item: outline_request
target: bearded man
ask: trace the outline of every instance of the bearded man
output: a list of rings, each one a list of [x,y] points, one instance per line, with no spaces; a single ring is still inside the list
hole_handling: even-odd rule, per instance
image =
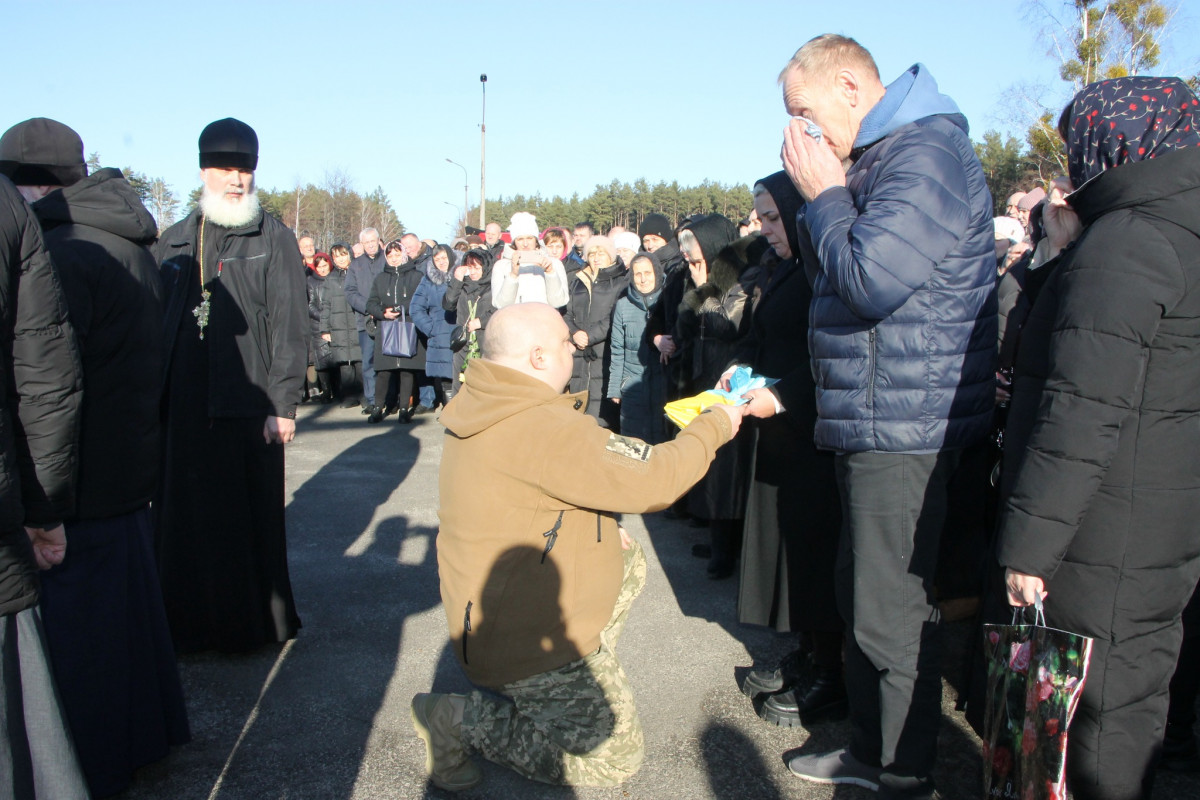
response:
[[[157,553],[163,592],[173,637],[180,653],[214,649],[234,653],[293,638],[300,624],[293,601],[287,565],[284,508],[284,444],[292,440],[306,365],[307,307],[304,272],[296,238],[281,222],[261,209],[253,186],[259,146],[254,130],[231,117],[207,125],[199,139],[199,163],[203,192],[197,209],[164,233],[156,246],[166,297],[164,340],[166,357],[164,462],[157,511]]]

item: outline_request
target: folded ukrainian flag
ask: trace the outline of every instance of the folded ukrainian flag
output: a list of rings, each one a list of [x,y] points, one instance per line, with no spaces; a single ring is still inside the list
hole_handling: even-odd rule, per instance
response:
[[[769,387],[777,383],[779,379],[772,379],[756,374],[748,366],[737,366],[730,377],[730,391],[716,389],[708,390],[689,398],[685,398],[665,404],[664,410],[670,420],[682,429],[707,407],[715,404],[738,405],[748,402],[745,393],[754,389]]]

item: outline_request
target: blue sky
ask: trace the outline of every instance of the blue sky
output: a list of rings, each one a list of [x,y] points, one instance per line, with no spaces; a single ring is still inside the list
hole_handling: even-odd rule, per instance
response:
[[[1025,4],[1016,0],[937,2],[657,2],[331,2],[207,1],[203,3],[37,0],[0,0],[8,35],[0,62],[0,130],[29,117],[48,116],[72,126],[107,166],[128,166],[168,181],[182,197],[197,184],[196,141],[203,126],[230,115],[253,125],[260,139],[259,185],[276,188],[321,181],[328,171],[342,169],[364,193],[382,185],[405,226],[423,236],[446,239],[463,201],[463,172],[444,160],[449,157],[468,169],[471,204],[479,200],[481,73],[487,72],[487,195],[590,193],[596,184],[617,180],[750,182],[778,169],[781,135],[786,119],[775,77],[799,44],[822,32],[851,34],[874,54],[886,83],[919,60],[966,113],[975,139],[990,128],[1012,131],[1022,109],[1009,98],[1014,85],[1031,86],[1058,106],[1069,97]],[[1195,40],[1200,0],[1184,0],[1168,42],[1163,72],[1192,74],[1200,65],[1186,42]]]

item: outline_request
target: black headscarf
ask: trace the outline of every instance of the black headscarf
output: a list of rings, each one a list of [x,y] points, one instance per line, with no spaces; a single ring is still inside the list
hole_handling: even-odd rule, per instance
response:
[[[738,238],[737,226],[730,220],[722,215],[713,213],[695,220],[689,223],[687,227],[693,234],[710,269],[721,250],[730,244]]]
[[[1200,103],[1184,82],[1176,78],[1134,76],[1095,82],[1083,88],[1066,108],[1059,119],[1059,131],[1067,146],[1069,176],[1075,189],[1106,170],[1127,163],[1160,156],[1173,150],[1200,145],[1200,133],[1197,129],[1197,107]]]
[[[485,291],[491,292],[491,275],[494,259],[492,252],[486,248],[475,248],[467,252],[463,258],[463,264],[469,259],[476,259],[482,265],[482,274],[477,282],[469,277],[463,279],[463,293],[472,298],[476,297]]]
[[[800,259],[800,244],[797,226],[797,215],[804,205],[803,199],[785,171],[779,171],[756,182],[764,186],[774,201],[784,224],[788,243],[793,258]]]

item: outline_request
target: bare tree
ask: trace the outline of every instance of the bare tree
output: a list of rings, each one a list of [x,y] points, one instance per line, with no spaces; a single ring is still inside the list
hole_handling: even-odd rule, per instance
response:
[[[148,185],[148,194],[145,200],[148,208],[155,220],[160,233],[175,222],[180,203],[179,199],[168,184],[161,178],[153,178]]]
[[[1040,24],[1043,36],[1050,45],[1050,53],[1059,60],[1059,77],[1070,85],[1071,95],[1093,81],[1141,73],[1158,66],[1161,54],[1161,42],[1169,35],[1171,24],[1178,12],[1178,5],[1170,0],[1027,0],[1028,15]],[[1048,87],[1015,86],[1008,94],[1009,104],[1025,128],[1031,161],[1043,181],[1066,172],[1066,155],[1057,130],[1059,107],[1045,99],[1054,93]]]

